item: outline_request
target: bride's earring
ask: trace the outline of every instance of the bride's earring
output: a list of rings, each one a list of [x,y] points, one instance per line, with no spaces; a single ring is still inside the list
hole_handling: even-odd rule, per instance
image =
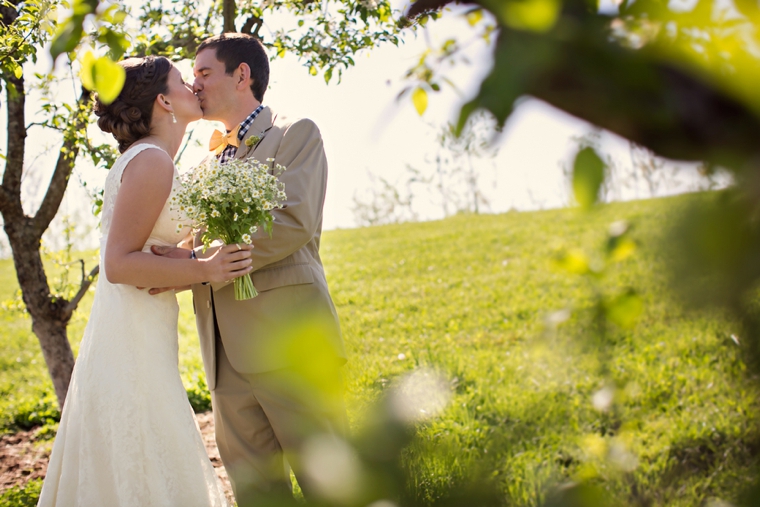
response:
[[[177,123],[177,120],[175,115],[172,111],[171,113],[172,117],[172,123]]]

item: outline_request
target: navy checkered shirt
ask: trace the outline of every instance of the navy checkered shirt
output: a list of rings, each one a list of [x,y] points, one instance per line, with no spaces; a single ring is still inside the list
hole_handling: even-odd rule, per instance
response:
[[[254,120],[259,114],[263,110],[264,106],[260,105],[240,124],[240,128],[237,136],[239,141],[241,142],[247,133]],[[223,164],[232,159],[233,159],[237,151],[237,147],[229,144],[218,156],[219,163]]]

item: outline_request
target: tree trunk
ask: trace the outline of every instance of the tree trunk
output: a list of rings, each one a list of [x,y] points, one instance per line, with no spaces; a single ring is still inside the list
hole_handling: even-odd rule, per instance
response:
[[[27,129],[25,122],[25,93],[23,77],[2,75],[7,87],[8,146],[0,191],[0,211],[11,248],[17,277],[23,300],[32,320],[32,330],[38,337],[57,397],[59,408],[63,408],[74,364],[74,357],[67,335],[67,325],[78,303],[90,285],[92,276],[97,273],[97,269],[88,277],[84,276],[78,294],[70,301],[51,294],[40,251],[42,235],[57,212],[64,194],[78,149],[75,135],[65,135],[57,163],[41,205],[34,217],[25,216],[21,200],[21,184],[24,164]],[[77,110],[72,113],[71,129],[80,130],[86,127],[86,117]],[[84,91],[76,108],[89,101],[89,93]]]
[[[14,264],[23,300],[32,320],[32,330],[39,339],[45,361],[52,380],[60,409],[63,409],[69,383],[74,364],[74,357],[67,335],[67,325],[73,312],[67,300],[53,297],[50,292],[40,253],[40,240],[33,234],[29,218],[9,219],[6,215],[5,228],[13,254]]]
[[[236,14],[236,4],[235,0],[223,0],[223,32],[236,32],[235,22]]]
[[[40,343],[44,358],[53,384],[60,409],[63,410],[64,405],[75,362],[72,350],[68,339],[66,322],[38,319],[33,319],[32,328]]]

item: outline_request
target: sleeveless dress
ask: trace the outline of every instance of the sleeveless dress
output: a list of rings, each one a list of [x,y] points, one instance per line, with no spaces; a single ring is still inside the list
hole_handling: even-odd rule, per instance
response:
[[[173,290],[154,296],[133,286],[109,283],[103,270],[106,245],[115,202],[124,169],[132,158],[146,148],[162,149],[154,145],[140,144],[129,148],[115,163],[106,179],[104,196],[100,261],[101,269],[93,305],[76,362],[38,505],[64,507],[175,507],[227,507],[227,502],[207,454],[178,371],[178,304]],[[178,225],[187,223],[170,208],[168,198],[142,251],[149,251],[151,245],[176,245],[186,233],[178,231]],[[176,168],[172,193],[177,187]]]

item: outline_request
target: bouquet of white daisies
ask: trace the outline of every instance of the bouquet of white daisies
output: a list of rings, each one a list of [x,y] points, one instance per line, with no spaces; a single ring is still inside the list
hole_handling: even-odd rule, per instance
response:
[[[180,177],[181,188],[172,197],[172,208],[187,216],[192,221],[195,232],[205,227],[202,239],[205,250],[214,239],[220,239],[226,244],[244,243],[251,244],[252,236],[261,226],[271,237],[273,217],[270,211],[281,207],[286,196],[284,185],[277,177],[286,169],[269,158],[264,164],[254,159],[234,159],[222,164],[214,158],[205,162],[194,170]],[[249,274],[234,279],[235,300],[243,300],[252,298],[258,295]]]

